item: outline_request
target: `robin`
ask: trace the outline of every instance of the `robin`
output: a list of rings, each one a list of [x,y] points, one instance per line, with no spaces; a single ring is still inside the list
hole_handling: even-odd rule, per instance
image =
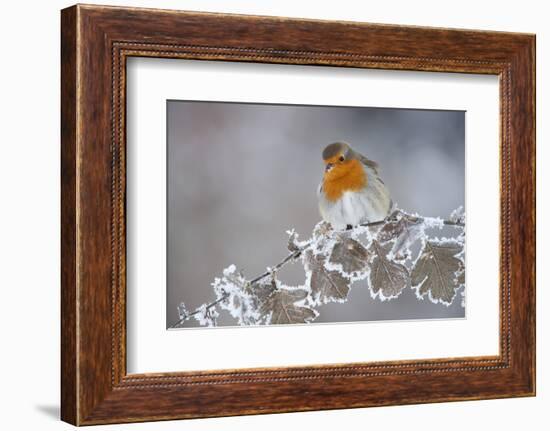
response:
[[[322,155],[325,165],[324,175],[318,190],[319,207],[322,218],[331,224],[334,229],[349,229],[360,224],[382,220],[389,214],[392,205],[392,201],[388,190],[378,174],[378,164],[355,151],[346,142],[335,142],[325,148]]]

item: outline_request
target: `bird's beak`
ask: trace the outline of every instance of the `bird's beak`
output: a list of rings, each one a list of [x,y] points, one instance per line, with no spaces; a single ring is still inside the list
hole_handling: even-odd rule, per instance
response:
[[[334,165],[333,163],[327,163],[325,167],[325,172],[327,172],[331,170]]]

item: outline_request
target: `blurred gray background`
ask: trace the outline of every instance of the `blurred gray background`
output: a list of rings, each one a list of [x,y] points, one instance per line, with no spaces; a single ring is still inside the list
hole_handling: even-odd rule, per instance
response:
[[[183,301],[189,311],[215,298],[210,284],[229,264],[235,264],[250,279],[287,256],[285,231],[294,227],[303,239],[308,238],[314,225],[319,221],[316,192],[323,170],[321,152],[327,144],[340,140],[348,141],[354,148],[380,164],[380,172],[396,203],[405,210],[428,216],[448,216],[452,210],[465,203],[465,116],[463,111],[446,111],[351,107],[337,107],[174,101],[167,101],[168,166],[167,231],[167,328],[178,321],[177,305]],[[450,307],[431,303],[428,299],[418,300],[412,290],[404,291],[399,298],[385,302],[372,300],[364,282],[353,286],[346,304],[333,303],[321,306],[315,323],[465,317],[458,295]],[[300,263],[286,266],[279,276],[286,284],[295,285],[303,282],[304,276]],[[234,320],[222,310],[218,325],[236,325]],[[194,319],[184,326],[199,326]]]

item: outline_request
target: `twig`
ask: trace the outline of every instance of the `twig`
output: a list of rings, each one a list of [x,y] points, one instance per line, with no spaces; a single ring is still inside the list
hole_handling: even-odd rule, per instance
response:
[[[391,220],[391,216],[389,216],[386,218],[378,221],[365,223],[359,225],[359,226],[364,227],[371,227],[383,224]],[[354,230],[356,228],[354,228],[350,230]]]
[[[449,220],[444,220],[443,223],[445,225],[450,226],[465,227],[465,223],[457,221]]]
[[[173,329],[176,328],[183,323],[193,316],[198,314],[202,311],[202,307],[199,308],[192,312],[187,314],[183,317],[177,322],[169,327],[169,329]],[[209,309],[216,306],[217,305],[225,300],[225,299],[230,295],[226,293],[219,298],[204,307],[204,309]]]
[[[270,275],[278,270],[288,262],[299,257],[303,250],[309,246],[309,241],[308,244],[302,248],[291,253],[287,256],[280,262],[272,268],[249,281],[250,286],[251,285],[257,282]]]

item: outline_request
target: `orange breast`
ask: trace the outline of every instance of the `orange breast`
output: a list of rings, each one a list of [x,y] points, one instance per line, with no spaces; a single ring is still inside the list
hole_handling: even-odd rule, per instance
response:
[[[367,184],[367,175],[360,161],[352,159],[341,164],[336,164],[333,169],[325,173],[323,181],[323,190],[327,199],[330,201],[335,201],[341,198],[346,191],[357,191],[363,189]]]

